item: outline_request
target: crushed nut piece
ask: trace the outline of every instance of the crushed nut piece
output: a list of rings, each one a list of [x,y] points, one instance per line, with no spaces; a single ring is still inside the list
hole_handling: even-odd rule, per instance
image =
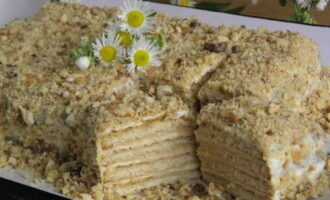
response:
[[[212,43],[205,43],[204,45],[204,49],[209,51],[211,52],[218,53],[223,52],[225,51],[227,47],[227,43],[225,42],[222,42],[214,44]]]

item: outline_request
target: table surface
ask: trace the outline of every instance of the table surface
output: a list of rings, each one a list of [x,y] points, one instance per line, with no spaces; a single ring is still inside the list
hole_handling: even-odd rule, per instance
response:
[[[163,4],[153,4],[153,7],[158,11],[165,12],[167,15],[172,16],[185,17],[193,15],[195,16],[204,22],[216,26],[224,24],[230,26],[239,25],[244,25],[248,28],[256,28],[260,26],[264,26],[271,30],[284,30],[297,31],[313,39],[319,46],[323,65],[330,66],[330,28],[297,24],[293,23],[254,18],[235,15],[187,8],[176,7]],[[34,14],[46,0],[15,0],[7,1],[0,0],[0,27],[3,27],[7,23],[17,18],[22,18]],[[10,200],[29,199],[58,199],[59,197],[50,196],[46,198],[44,195],[49,195],[49,194],[37,191],[5,180],[0,178],[0,196]],[[46,184],[31,185],[31,179],[22,178],[21,172],[7,169],[0,169],[0,176],[13,181],[27,184],[45,191],[53,192],[52,187]],[[115,0],[82,0],[83,3],[89,6],[117,6],[121,4],[121,1]],[[330,200],[330,191],[328,194],[319,200]],[[35,191],[37,196],[33,196]],[[38,195],[43,198],[37,198]],[[3,197],[6,193],[7,197]]]
[[[281,7],[278,0],[257,0],[257,4],[253,4],[251,0],[195,0],[195,2],[217,2],[226,3],[230,2],[232,4],[227,8],[234,8],[240,6],[247,6],[241,13],[242,14],[252,16],[265,17],[275,19],[280,19],[285,20],[293,14],[293,8],[292,1],[290,0],[287,1],[287,5],[285,7]],[[330,3],[323,12],[317,11],[313,13],[316,20],[318,24],[330,26]],[[169,3],[171,0],[149,0],[154,2]]]

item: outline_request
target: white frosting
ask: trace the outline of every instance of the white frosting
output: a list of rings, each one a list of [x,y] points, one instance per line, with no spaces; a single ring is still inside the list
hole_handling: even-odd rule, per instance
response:
[[[275,190],[274,195],[272,199],[273,200],[280,200],[281,198],[281,191],[279,190]]]
[[[278,157],[270,157],[267,161],[270,170],[271,176],[271,182],[275,189],[281,188],[281,184],[280,181],[283,176],[284,179],[289,178],[292,180],[289,176],[293,176],[295,181],[296,182],[291,184],[298,184],[306,180],[312,182],[316,181],[324,170],[325,164],[324,157],[326,153],[324,143],[324,139],[320,138],[315,134],[309,133],[304,139],[303,137],[302,143],[310,148],[311,153],[305,156],[303,160],[299,163],[295,163],[294,161],[289,159],[285,159],[285,152],[280,153],[280,149],[270,146],[269,148],[270,152],[276,152]],[[280,199],[281,193],[279,190],[275,190],[274,193],[273,200]],[[292,147],[292,150],[298,150],[302,147],[296,144],[296,147]],[[320,151],[320,149],[324,149],[324,152]],[[286,162],[285,167],[283,166]]]
[[[176,118],[180,118],[188,115],[189,111],[187,110],[179,110],[176,114]]]
[[[321,161],[320,161],[312,165],[311,164],[311,168],[308,172],[309,174],[307,175],[308,179],[312,182],[316,180],[320,175],[322,172],[325,166],[325,161],[323,160]]]
[[[327,154],[330,154],[330,136],[327,136],[326,139],[326,148],[327,146],[326,150],[327,148]]]
[[[279,160],[280,159],[274,158],[272,158],[268,160],[268,166],[269,166],[272,177],[277,177],[282,173],[283,169],[282,164],[284,163]]]

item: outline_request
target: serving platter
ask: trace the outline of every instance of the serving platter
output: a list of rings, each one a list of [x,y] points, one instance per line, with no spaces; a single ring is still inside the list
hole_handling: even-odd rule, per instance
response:
[[[299,32],[310,38],[318,44],[319,48],[322,65],[326,67],[330,67],[330,27],[306,25],[275,20],[251,17],[215,12],[180,7],[164,4],[152,3],[153,8],[157,11],[166,13],[167,16],[180,17],[196,16],[201,21],[216,26],[222,25],[231,26],[239,26],[243,25],[249,28],[255,29],[262,26],[271,30],[294,31]],[[8,23],[17,18],[24,18],[37,12],[46,0],[0,0],[0,27],[4,27]],[[56,194],[53,187],[51,185],[44,183],[34,183],[32,178],[27,171],[8,169],[10,168],[0,169],[0,177],[19,183],[45,191]],[[81,0],[82,3],[88,6],[105,6],[109,7],[121,5],[122,1],[118,0]],[[329,191],[324,197],[316,199],[319,200],[330,200],[330,191]]]

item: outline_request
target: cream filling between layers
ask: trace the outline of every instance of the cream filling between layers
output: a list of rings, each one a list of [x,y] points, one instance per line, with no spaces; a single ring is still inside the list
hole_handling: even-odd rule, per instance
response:
[[[160,175],[152,177],[149,177],[142,180],[136,180],[133,182],[121,185],[114,184],[110,183],[106,183],[105,182],[104,187],[108,187],[113,189],[117,192],[122,195],[133,193],[145,188],[147,188],[155,186],[162,184],[167,184],[175,182],[178,180],[187,180],[196,179],[200,177],[200,173],[197,169],[195,170],[181,170]]]
[[[98,136],[103,136],[108,134],[112,134],[110,133],[116,131],[121,131],[126,129],[138,127],[142,125],[146,122],[164,118],[167,115],[166,110],[162,110],[164,111],[160,111],[157,113],[152,114],[154,115],[144,116],[138,119],[131,119],[131,121],[126,123],[120,124],[116,124],[116,126],[115,126],[112,124],[107,124],[105,121],[105,124],[100,128],[102,128],[100,132],[99,131]],[[180,110],[177,110],[174,114],[169,116],[168,118],[173,120],[178,119],[179,119],[188,115],[189,115],[189,111],[184,109]]]
[[[136,149],[126,150],[114,153],[110,151],[104,151],[100,153],[100,157],[102,160],[102,165],[103,165],[112,161],[120,161],[118,160],[126,161],[134,157],[139,156],[146,156],[150,154],[150,153],[157,152],[167,151],[168,149],[172,149],[176,150],[174,149],[180,146],[178,145],[186,145],[191,144],[189,145],[194,146],[195,142],[193,137],[188,137],[184,138],[179,138],[168,141],[164,141],[159,143],[158,142],[154,143],[149,146],[143,147]]]
[[[172,131],[160,131],[149,135],[144,137],[140,137],[132,139],[122,138],[121,142],[115,143],[117,144],[110,143],[112,138],[106,138],[104,139],[108,141],[102,141],[103,145],[102,145],[104,150],[108,150],[114,152],[119,152],[124,150],[128,150],[142,148],[157,142],[166,141],[172,140],[177,138],[192,137],[192,131],[191,129],[188,129],[184,130],[180,131],[182,132]]]
[[[169,149],[152,152],[149,156],[143,156],[144,154],[143,153],[139,155],[133,156],[129,159],[127,160],[123,160],[119,158],[112,160],[107,160],[107,162],[103,164],[105,165],[103,166],[110,167],[115,167],[131,165],[142,163],[151,162],[155,162],[159,159],[168,159],[185,154],[194,154],[195,152],[195,147],[190,144],[183,144],[179,146],[174,148],[169,148]]]

